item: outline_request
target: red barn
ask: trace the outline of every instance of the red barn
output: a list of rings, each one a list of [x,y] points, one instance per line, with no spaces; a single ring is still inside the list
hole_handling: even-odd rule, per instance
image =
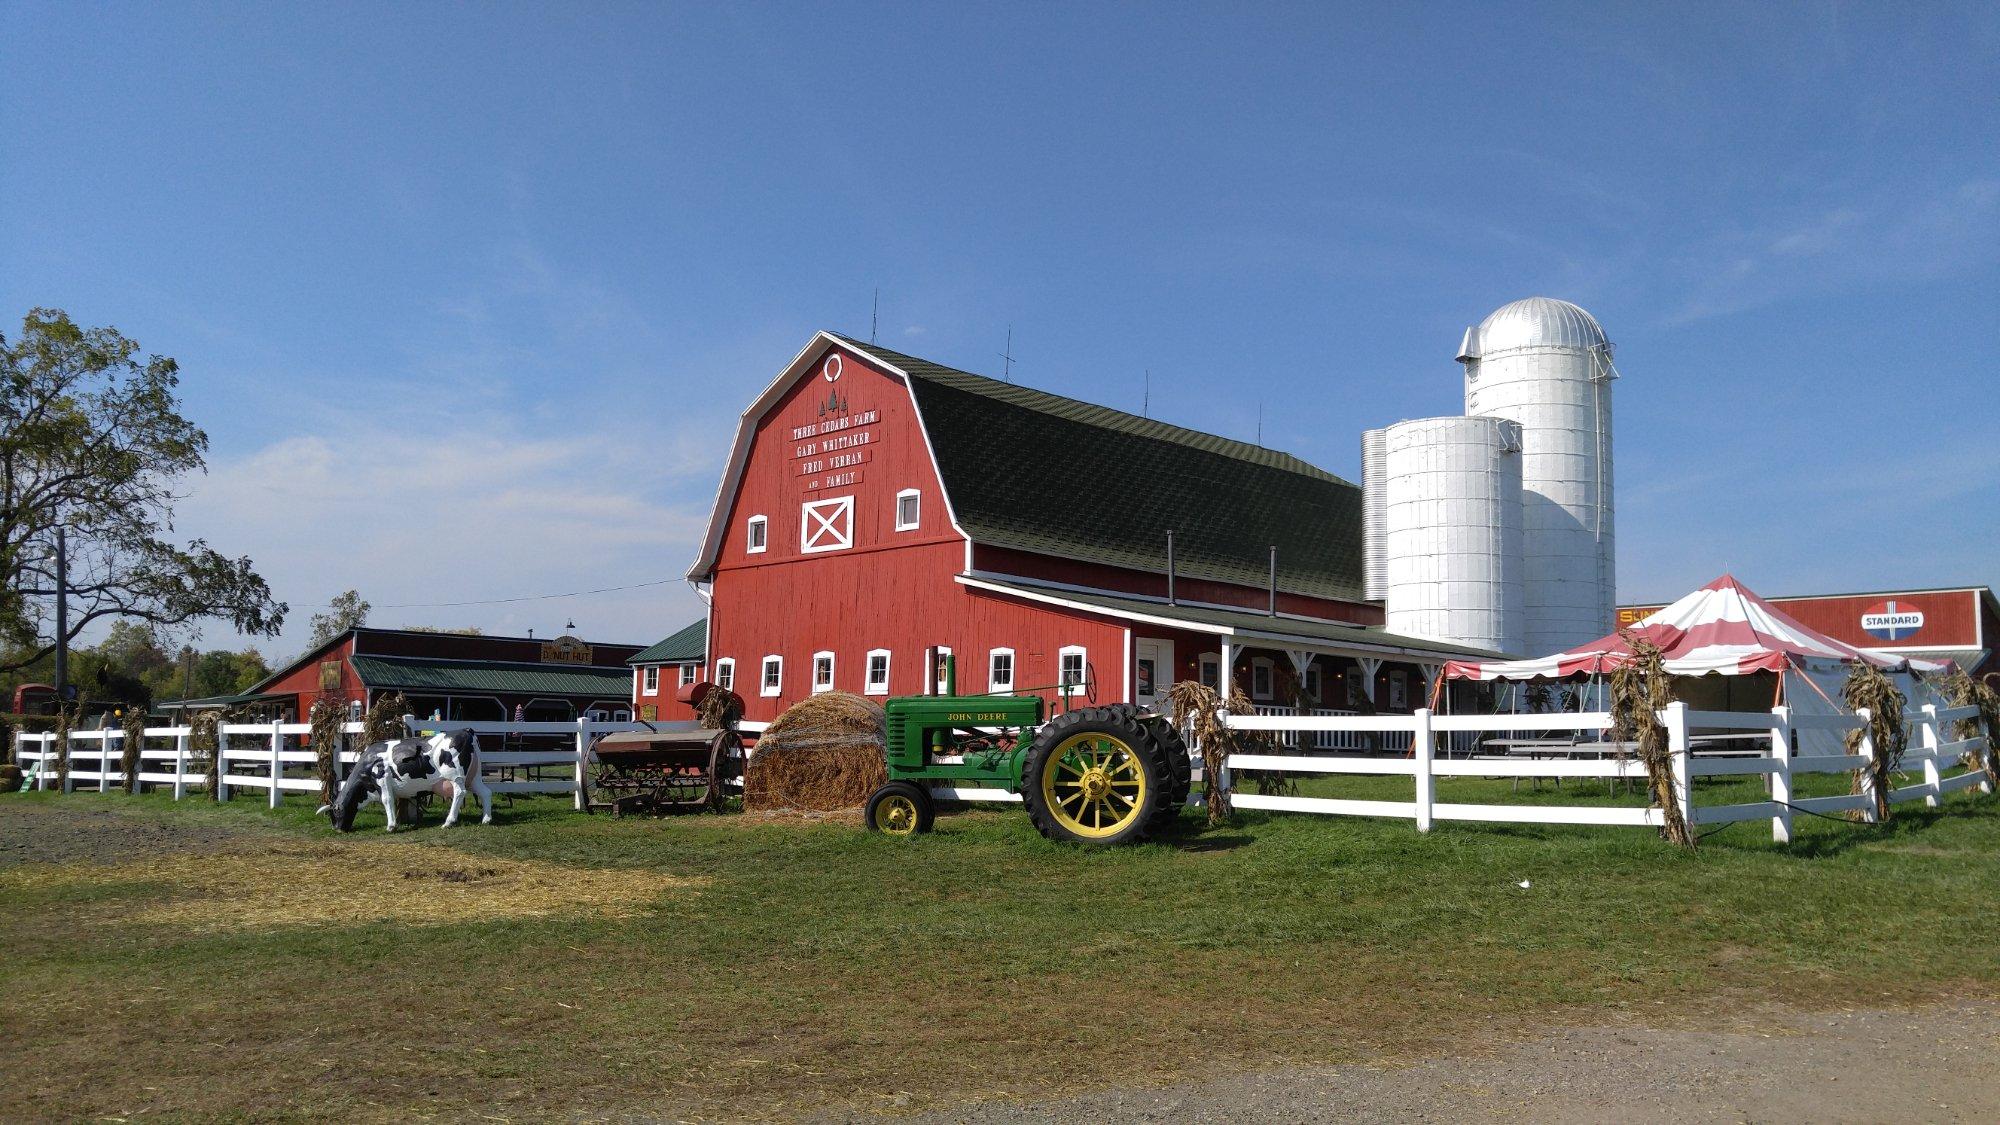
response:
[[[1464,648],[1383,633],[1381,608],[1361,597],[1360,489],[1288,454],[949,368],[856,340],[820,332],[744,412],[691,579],[711,602],[702,654],[709,677],[740,692],[751,720],[767,720],[809,693],[834,689],[878,696],[924,692],[924,653],[935,646],[956,656],[959,691],[1053,694],[1065,682],[1076,697],[1153,703],[1175,679],[1220,680],[1223,667],[1255,700],[1338,709],[1410,710],[1423,699],[1427,678]]]
[[[529,721],[568,721],[591,714],[604,719],[630,718],[630,672],[624,662],[639,651],[639,646],[585,642],[569,635],[548,640],[423,631],[357,627],[318,645],[240,695],[163,703],[170,710],[228,707],[287,721],[304,721],[317,699],[332,698],[355,710],[369,707],[378,693],[402,691],[414,715],[481,721],[505,721],[519,713]]]

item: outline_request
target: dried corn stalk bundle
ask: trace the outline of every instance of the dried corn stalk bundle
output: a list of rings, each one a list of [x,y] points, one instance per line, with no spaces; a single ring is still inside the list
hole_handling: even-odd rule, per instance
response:
[[[1662,812],[1661,836],[1671,843],[1692,850],[1697,841],[1680,801],[1674,779],[1668,733],[1657,714],[1674,701],[1670,675],[1665,670],[1662,650],[1642,638],[1626,633],[1633,658],[1614,670],[1610,679],[1614,736],[1621,741],[1634,743],[1647,770],[1652,801]]]
[[[1856,771],[1852,793],[1861,794],[1871,787],[1876,821],[1886,821],[1890,815],[1889,794],[1892,788],[1892,775],[1897,771],[1908,744],[1908,732],[1904,725],[1904,698],[1891,680],[1877,668],[1864,661],[1856,660],[1842,689],[1843,703],[1851,713],[1867,707],[1870,717],[1866,730],[1851,731],[1845,736],[1849,754],[1860,754],[1864,733],[1872,738],[1874,753],[1871,764]]]

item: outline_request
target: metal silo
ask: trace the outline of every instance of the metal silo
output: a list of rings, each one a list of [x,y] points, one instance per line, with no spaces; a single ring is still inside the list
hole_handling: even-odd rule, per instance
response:
[[[1515,655],[1523,651],[1521,426],[1508,420],[1488,417],[1446,417],[1402,422],[1383,430],[1384,547],[1386,570],[1385,626],[1388,632],[1450,641]]]
[[[1581,307],[1557,299],[1535,297],[1506,304],[1467,332],[1457,360],[1464,364],[1466,414],[1511,419],[1521,425],[1523,611],[1526,652],[1544,654],[1567,649],[1609,633],[1615,624],[1615,571],[1612,469],[1612,346],[1597,321]]]
[[[1385,521],[1384,517],[1385,429],[1365,430],[1362,439],[1363,524],[1364,550],[1364,597],[1371,600],[1383,600],[1386,596]]]

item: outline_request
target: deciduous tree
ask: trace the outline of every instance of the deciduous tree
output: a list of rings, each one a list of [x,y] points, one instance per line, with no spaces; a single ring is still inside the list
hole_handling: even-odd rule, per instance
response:
[[[120,617],[161,627],[219,618],[243,633],[276,636],[286,611],[246,557],[229,558],[200,540],[170,543],[178,485],[205,469],[206,433],[180,414],[176,362],[160,355],[140,358],[138,345],[111,328],[81,328],[59,309],[31,310],[14,341],[0,335],[0,574],[0,640],[7,644],[0,672],[36,662],[54,650],[55,537],[58,526],[68,533],[70,611],[62,640],[67,643],[100,619]]]

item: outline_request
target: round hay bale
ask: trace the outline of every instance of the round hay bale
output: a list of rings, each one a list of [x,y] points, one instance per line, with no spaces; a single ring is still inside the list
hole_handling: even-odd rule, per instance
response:
[[[851,693],[829,692],[809,697],[784,711],[760,737],[745,770],[743,807],[747,811],[789,810],[828,811],[859,806],[887,780],[885,760],[885,713],[879,705]]]

